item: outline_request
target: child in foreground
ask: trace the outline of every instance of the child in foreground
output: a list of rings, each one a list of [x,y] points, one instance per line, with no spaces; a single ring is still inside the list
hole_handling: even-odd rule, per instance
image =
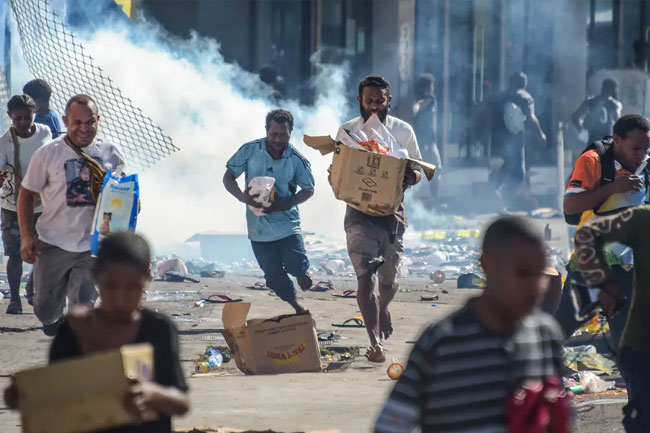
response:
[[[143,293],[150,277],[151,252],[147,243],[142,237],[132,233],[118,232],[106,237],[100,245],[92,275],[99,288],[101,303],[97,308],[79,306],[69,312],[52,343],[49,358],[50,363],[71,358],[117,349],[126,344],[149,343],[154,347],[154,381],[148,382],[133,380],[125,400],[126,408],[139,417],[149,411],[159,412],[160,417],[157,421],[105,430],[98,433],[164,433],[171,432],[171,416],[185,414],[189,409],[186,385],[180,364],[177,329],[169,318],[140,306]],[[9,407],[16,408],[18,403],[16,389],[12,387],[5,392],[5,399]]]
[[[563,365],[561,344],[562,334],[552,317],[536,308],[546,288],[544,242],[527,220],[517,217],[503,217],[492,223],[485,233],[481,261],[486,277],[486,287],[480,296],[471,300],[458,311],[425,330],[415,345],[405,370],[392,392],[375,425],[376,433],[409,433],[418,428],[422,433],[479,431],[484,432],[521,432],[540,431],[558,433],[569,431],[569,405],[559,373]]]

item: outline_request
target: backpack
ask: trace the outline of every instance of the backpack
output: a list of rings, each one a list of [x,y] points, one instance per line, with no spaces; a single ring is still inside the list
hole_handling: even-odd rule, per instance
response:
[[[510,101],[505,101],[503,108],[503,120],[507,131],[513,135],[517,135],[521,133],[525,128],[526,120],[526,116],[520,106]]]
[[[613,139],[610,135],[600,140],[596,141],[587,146],[581,154],[591,150],[596,150],[600,159],[601,169],[600,188],[614,181],[616,177],[616,172],[615,161],[613,151]],[[577,226],[580,222],[582,213],[574,214],[568,214],[564,213],[565,221],[570,225]],[[650,191],[650,167],[646,166],[644,170],[646,194],[645,203],[650,202],[648,195]],[[594,214],[602,216],[613,212],[599,213],[598,210],[604,202],[602,202],[593,208]],[[616,209],[615,213],[623,209]]]

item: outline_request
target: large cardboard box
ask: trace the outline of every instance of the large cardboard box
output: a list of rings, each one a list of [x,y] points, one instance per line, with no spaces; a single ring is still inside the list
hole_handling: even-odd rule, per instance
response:
[[[327,136],[312,137],[305,134],[304,139],[305,144],[319,151],[323,156],[334,152],[331,170],[331,183],[336,198],[345,202],[352,207],[372,216],[380,216],[391,215],[395,213],[404,196],[403,181],[407,164],[412,163],[420,166],[429,181],[434,177],[436,166],[425,162],[407,158],[402,159],[350,147]]]
[[[320,355],[314,321],[309,312],[298,314],[278,316],[268,319],[254,319],[245,321],[250,309],[250,303],[241,302],[225,304],[222,315],[226,341],[233,354],[237,367],[246,374],[270,374],[321,371]]]
[[[44,367],[22,371],[15,374],[15,382],[18,389],[20,411],[24,433],[83,433],[139,422],[136,418],[124,408],[124,404],[129,385],[128,377],[146,380],[153,380],[154,365],[153,348],[150,344],[126,345],[118,350],[65,361],[56,362]],[[146,416],[146,421],[153,421],[158,417],[154,412]]]

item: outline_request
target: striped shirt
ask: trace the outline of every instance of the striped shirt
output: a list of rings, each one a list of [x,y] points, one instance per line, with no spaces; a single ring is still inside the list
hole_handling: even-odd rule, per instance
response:
[[[496,334],[484,327],[470,307],[472,300],[462,309],[424,331],[411,353],[406,369],[394,388],[376,423],[375,431],[382,433],[410,433],[418,426],[423,433],[442,432],[507,432],[505,405],[510,395],[528,379],[539,380],[559,374],[562,364],[561,331],[551,316],[538,310],[523,319],[512,333],[505,335]]]

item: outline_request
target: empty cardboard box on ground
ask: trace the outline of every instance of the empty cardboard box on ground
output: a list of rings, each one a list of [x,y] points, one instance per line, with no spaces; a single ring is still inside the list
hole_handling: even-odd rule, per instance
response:
[[[270,374],[321,371],[320,354],[313,317],[308,313],[279,316],[268,319],[254,319],[245,321],[252,304],[242,302],[225,304],[222,315],[225,338],[238,368],[246,374]]]
[[[353,148],[335,141],[329,136],[312,137],[304,135],[304,143],[325,155],[334,152],[331,170],[331,183],[336,198],[345,202],[352,207],[372,216],[382,216],[394,214],[402,200],[404,195],[403,182],[405,170],[408,163],[412,163],[420,166],[429,181],[433,178],[435,171],[435,166],[421,161],[406,158],[402,159],[395,157]]]
[[[119,350],[53,363],[48,366],[24,371],[16,373],[15,378],[24,433],[83,433],[140,422],[124,408],[124,404],[129,385],[128,378],[153,380],[153,347],[149,344],[126,345]],[[158,416],[152,413],[146,417],[146,421],[154,421]]]

